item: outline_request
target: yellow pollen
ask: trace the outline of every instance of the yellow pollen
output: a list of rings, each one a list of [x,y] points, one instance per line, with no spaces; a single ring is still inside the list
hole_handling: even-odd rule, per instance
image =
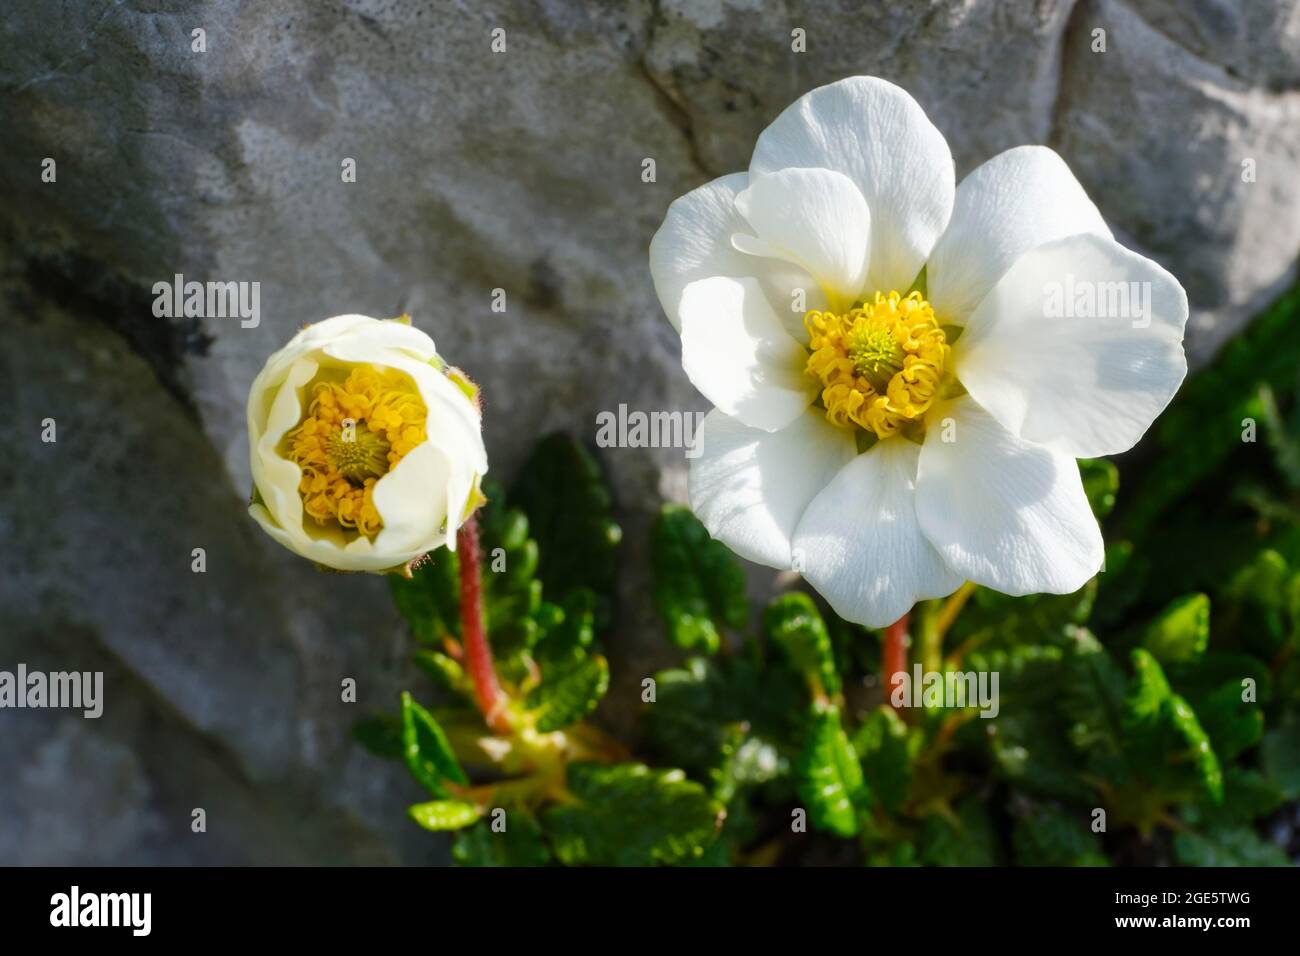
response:
[[[313,397],[303,421],[286,435],[286,456],[302,468],[299,488],[305,511],[321,525],[335,525],[372,538],[382,527],[382,520],[372,498],[376,482],[395,467],[406,454],[425,440],[426,408],[413,381],[404,372],[367,365],[353,368],[344,379],[334,375],[312,386]]]
[[[805,369],[822,383],[821,397],[829,421],[840,427],[860,426],[882,439],[893,435],[906,425],[921,418],[937,398],[949,347],[930,304],[916,291],[904,296],[894,290],[886,294],[877,292],[873,300],[842,315],[812,310],[803,317],[811,352]]]

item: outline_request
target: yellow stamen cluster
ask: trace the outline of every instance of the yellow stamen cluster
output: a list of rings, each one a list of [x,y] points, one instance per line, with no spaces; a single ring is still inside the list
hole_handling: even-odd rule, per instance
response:
[[[307,514],[323,525],[332,523],[370,538],[382,529],[382,519],[372,499],[375,483],[395,467],[408,452],[424,441],[427,410],[414,382],[402,372],[367,365],[353,368],[344,379],[334,375],[311,386],[313,397],[302,423],[286,435],[287,456],[303,469],[299,489]]]
[[[811,352],[805,370],[823,383],[821,397],[829,421],[840,427],[860,426],[883,439],[896,433],[908,423],[921,418],[937,397],[949,346],[929,303],[916,291],[904,296],[893,290],[842,315],[812,310],[803,317]]]

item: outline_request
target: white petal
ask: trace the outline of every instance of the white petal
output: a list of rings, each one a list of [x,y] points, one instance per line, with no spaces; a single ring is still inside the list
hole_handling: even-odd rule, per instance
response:
[[[736,196],[747,187],[748,177],[744,172],[718,178],[673,201],[650,245],[650,267],[655,289],[667,316],[674,327],[680,330],[679,306],[682,293],[691,282],[717,276],[758,279],[776,314],[791,334],[802,334],[802,317],[804,309],[824,309],[829,306],[816,280],[790,261],[759,258],[737,250],[732,243],[732,235],[751,230],[735,206]],[[797,290],[802,290],[803,309],[793,309]]]
[[[860,297],[866,277],[871,218],[865,199],[851,180],[839,173],[822,169],[789,169],[751,179],[748,187],[736,197],[736,206],[762,242],[754,243],[748,234],[733,235],[733,244],[746,253],[775,256],[797,264],[815,278],[831,300],[832,308],[842,310]]]
[[[1043,245],[1019,258],[972,315],[969,326],[954,346],[954,370],[966,388],[986,410],[1022,439],[1046,444],[1075,457],[1094,457],[1122,452],[1134,446],[1179,388],[1187,369],[1182,340],[1188,312],[1187,296],[1175,278],[1155,263],[1105,238],[1084,234]],[[1092,296],[1096,307],[1089,311],[1077,297],[1080,293]]]
[[[1048,147],[1028,145],[1010,149],[990,159],[964,178],[958,187],[951,222],[933,250],[927,265],[927,296],[942,321],[962,324],[1004,273],[1022,254],[1050,241],[1077,234],[1092,234],[1109,238],[1111,234],[1100,213],[1061,157]]]
[[[794,550],[802,556],[804,576],[844,619],[872,627],[885,627],[902,617],[917,601],[949,595],[960,586],[964,578],[950,569],[920,531],[915,504],[917,464],[921,447],[904,438],[881,441],[846,465],[808,507],[794,535]]]
[[[337,570],[374,573],[390,571],[423,554],[436,544],[403,552],[380,551],[369,539],[360,536],[349,542],[337,528],[322,528],[311,522],[304,526],[305,536],[294,533],[278,524],[262,505],[254,503],[249,509],[249,513],[270,536],[285,548],[306,559]]]
[[[1103,554],[1102,535],[1085,496],[1076,462],[1071,457],[1015,437],[975,403],[968,395],[935,409],[920,458],[917,481],[917,512],[922,530],[948,566],[966,578],[1009,595],[1036,593],[1072,593],[1100,570]],[[951,427],[942,427],[943,419],[951,419]]]
[[[406,550],[424,545],[428,549],[442,542],[443,523],[450,513],[458,516],[469,494],[469,488],[465,487],[458,503],[453,503],[446,492],[456,474],[469,472],[462,464],[459,468],[452,454],[431,438],[412,449],[393,470],[382,477],[374,486],[373,501],[383,521],[383,527],[375,541],[376,550],[387,552]]]
[[[749,169],[750,179],[787,168],[824,168],[845,174],[858,186],[871,212],[871,259],[866,289],[906,291],[949,221],[955,190],[954,166],[946,141],[912,97],[896,85],[874,77],[852,77],[811,91],[789,106],[758,138]]]
[[[300,466],[280,455],[278,449],[286,433],[298,425],[302,417],[305,387],[317,374],[318,363],[308,357],[299,357],[280,367],[275,376],[257,380],[248,405],[248,431],[251,449],[250,462],[254,486],[259,490],[268,513],[287,529],[300,528],[303,520],[302,502],[298,489],[301,477]]]
[[[773,431],[790,423],[810,404],[817,392],[816,380],[804,372],[808,352],[785,331],[754,279],[716,278],[690,283],[681,298],[682,365],[693,384],[719,409],[753,427]]]
[[[809,409],[781,431],[771,432],[751,428],[715,409],[704,418],[696,447],[700,456],[690,462],[689,489],[691,508],[713,536],[743,558],[774,568],[791,569],[791,536],[808,503],[855,454],[853,432],[832,426],[818,410]]]

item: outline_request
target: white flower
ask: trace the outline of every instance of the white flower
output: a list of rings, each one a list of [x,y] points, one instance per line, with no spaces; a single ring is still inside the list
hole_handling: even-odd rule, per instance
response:
[[[950,594],[965,579],[1011,594],[1075,591],[1100,569],[1104,546],[1073,459],[1120,453],[1135,444],[1173,396],[1187,371],[1181,340],[1188,313],[1185,291],[1164,268],[1116,244],[1100,214],[1056,152],[1026,145],[995,156],[955,186],[953,162],[944,138],[905,91],[877,78],[856,77],[814,90],[791,105],[758,138],[748,172],[721,177],[674,201],[650,248],[652,278],[669,319],[681,333],[684,370],[716,408],[706,417],[689,484],[692,507],[712,534],[748,560],[801,571],[843,618],[879,627],[900,618],[916,601]]]
[[[479,482],[487,467],[476,389],[465,376],[442,362],[430,337],[402,320],[385,321],[359,315],[340,315],[302,329],[285,347],[270,357],[250,389],[247,413],[254,490],[250,513],[269,535],[287,548],[319,564],[338,570],[380,572],[396,570],[440,545],[455,546],[455,531],[480,501]]]

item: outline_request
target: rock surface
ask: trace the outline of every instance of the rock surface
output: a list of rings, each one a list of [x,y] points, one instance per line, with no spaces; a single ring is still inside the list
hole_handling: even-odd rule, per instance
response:
[[[98,722],[51,711],[0,714],[0,862],[409,862],[439,858],[442,845],[403,819],[415,785],[351,744],[339,680],[356,677],[363,706],[387,707],[406,681],[405,640],[380,580],[322,578],[260,535],[242,514],[249,481],[243,420],[246,390],[264,358],[304,323],[344,311],[394,316],[404,310],[485,387],[492,471],[510,477],[534,436],[563,427],[591,439],[598,410],[701,409],[650,286],[645,249],[670,200],[698,183],[746,166],[754,136],[790,101],[813,86],[855,73],[879,74],[909,88],[948,137],[961,175],[1002,148],[1043,141],[1061,150],[1119,232],[1180,276],[1193,299],[1192,354],[1201,361],[1293,276],[1300,236],[1300,6],[1293,0],[1079,0],[785,4],[716,0],[588,4],[567,0],[469,5],[408,0],[165,3],[34,0],[11,4],[0,27],[0,195],[6,380],[17,380],[20,415],[5,422],[19,459],[0,462],[5,568],[0,594],[18,622],[0,637],[0,668],[21,660],[106,670],[112,704]],[[683,494],[681,452],[612,448],[602,456],[617,486],[627,544],[609,721],[631,723],[639,678],[667,657],[644,596],[645,533],[658,500]],[[261,321],[155,319],[151,286],[180,273],[191,279],[260,282]],[[190,832],[192,808],[208,809],[208,833]],[[59,442],[40,442],[42,418],[57,419]],[[206,548],[207,573],[190,571],[192,548]],[[57,181],[41,182],[46,157],[57,162]],[[492,311],[493,289],[505,290],[506,312]],[[807,53],[792,52],[793,31],[803,29]],[[654,159],[655,182],[642,181],[643,160]],[[344,161],[355,160],[356,182],[343,182]]]

